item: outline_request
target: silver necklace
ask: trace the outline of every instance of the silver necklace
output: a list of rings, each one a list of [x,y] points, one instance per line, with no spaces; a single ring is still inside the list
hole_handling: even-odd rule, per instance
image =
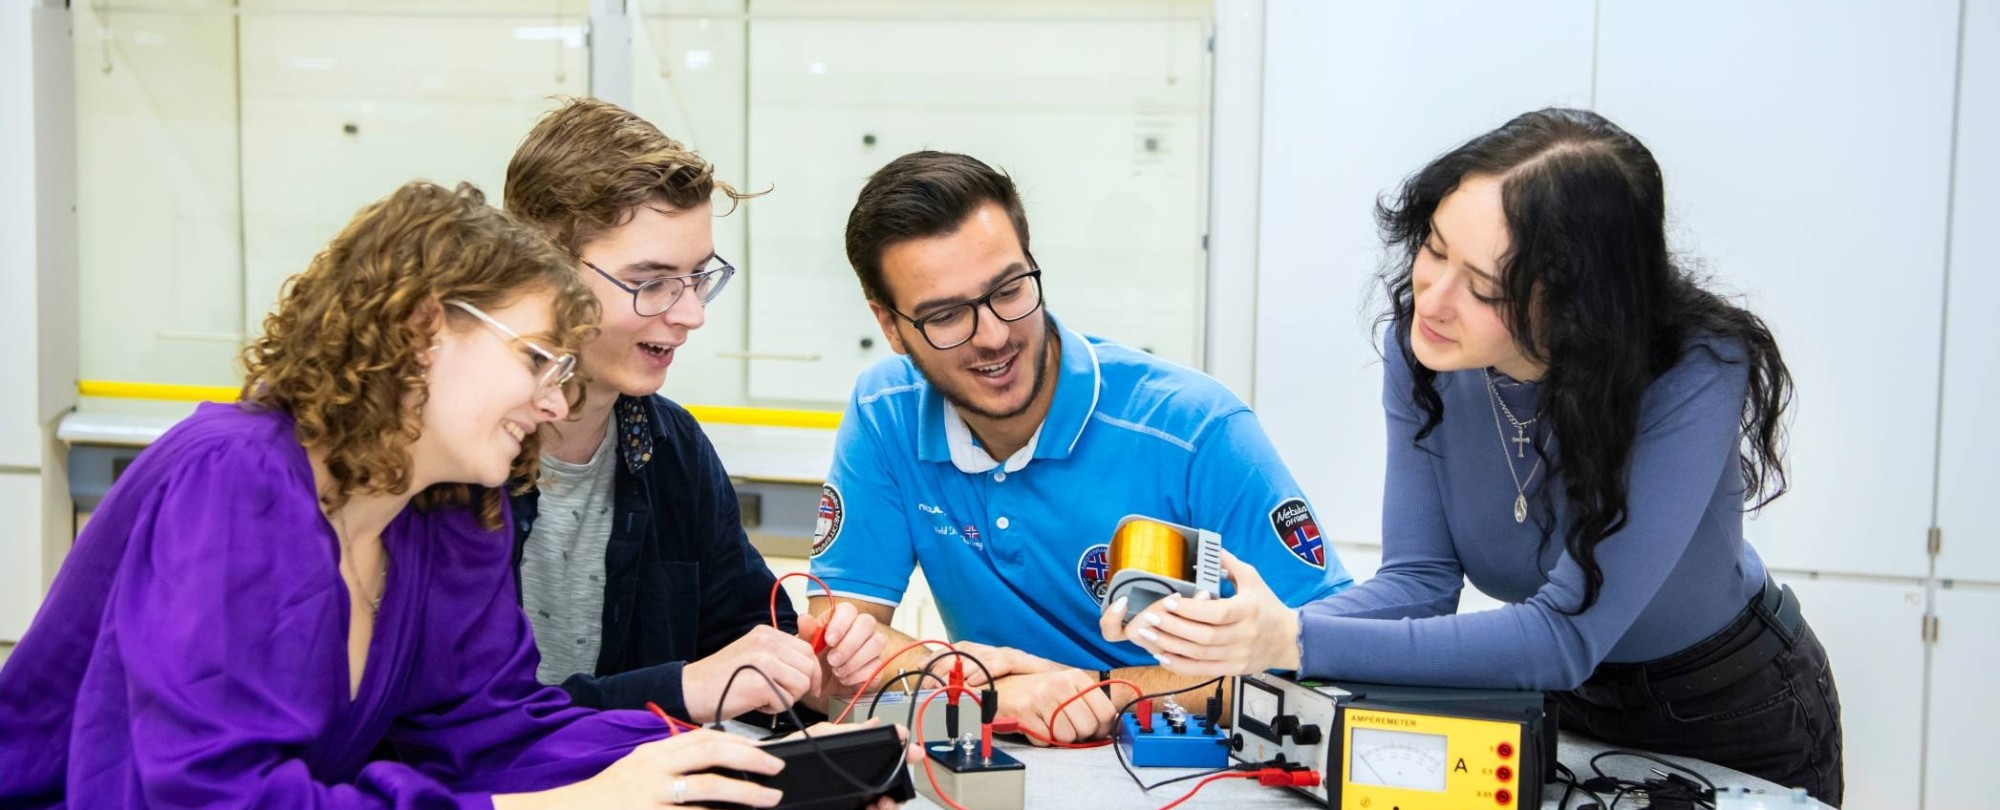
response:
[[[380,580],[376,594],[370,599],[371,615],[379,616],[380,607],[386,592],[386,583],[388,564],[387,554],[385,549],[382,562]]]
[[[1517,524],[1524,523],[1527,516],[1527,503],[1525,497],[1525,490],[1539,470],[1541,460],[1540,453],[1525,480],[1518,475],[1513,462],[1516,457],[1524,457],[1525,445],[1533,441],[1526,434],[1528,426],[1534,424],[1535,418],[1522,422],[1517,420],[1500,397],[1496,380],[1489,369],[1484,372],[1495,421],[1496,433],[1500,440],[1505,460],[1517,492],[1513,505],[1513,516]],[[1501,422],[1501,413],[1506,410],[1506,419],[1516,429],[1517,437],[1511,440],[1506,437]],[[1515,442],[1516,455],[1511,456],[1507,453],[1509,441]]]
[[[1504,400],[1497,392],[1500,385],[1489,370],[1485,370],[1487,383],[1500,412],[1516,432],[1515,438],[1505,440],[1514,443],[1515,458],[1525,458],[1525,449],[1532,441],[1527,435],[1527,430],[1538,420],[1538,416],[1525,421],[1518,420]]]
[[[371,617],[378,617],[381,603],[386,593],[386,583],[389,560],[385,544],[382,552],[380,568],[380,577],[376,593],[369,598]],[[337,538],[349,535],[344,514],[339,520],[335,530]]]

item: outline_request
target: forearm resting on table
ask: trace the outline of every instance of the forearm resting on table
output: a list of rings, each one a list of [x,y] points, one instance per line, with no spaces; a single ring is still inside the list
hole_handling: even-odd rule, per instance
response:
[[[1110,678],[1131,681],[1147,694],[1154,694],[1192,687],[1211,679],[1175,673],[1158,666],[1141,666],[1115,669],[1110,672]],[[1202,688],[1173,695],[1173,699],[1192,714],[1206,714],[1208,701],[1216,692],[1213,684]],[[1226,728],[1230,725],[1236,679],[1227,677],[1222,680],[1222,701],[1218,723]],[[1115,704],[1122,708],[1139,696],[1129,689],[1121,686],[1113,688]],[[1164,704],[1164,699],[1155,699],[1155,712]]]

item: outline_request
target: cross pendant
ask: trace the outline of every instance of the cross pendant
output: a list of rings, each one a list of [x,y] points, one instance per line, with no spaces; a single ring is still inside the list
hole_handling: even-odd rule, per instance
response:
[[[1516,444],[1517,458],[1525,458],[1525,446],[1532,441],[1527,437],[1521,429],[1517,428],[1517,436],[1510,440]]]

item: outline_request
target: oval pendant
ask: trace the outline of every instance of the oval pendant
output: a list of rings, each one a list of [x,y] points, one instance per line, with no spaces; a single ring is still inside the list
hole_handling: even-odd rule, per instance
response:
[[[1524,494],[1518,494],[1514,503],[1513,510],[1514,519],[1517,524],[1524,523],[1527,515],[1527,504]]]

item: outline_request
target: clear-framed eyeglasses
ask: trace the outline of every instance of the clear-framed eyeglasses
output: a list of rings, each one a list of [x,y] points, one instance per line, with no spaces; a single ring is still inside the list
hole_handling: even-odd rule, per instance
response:
[[[447,299],[444,303],[458,308],[473,316],[511,344],[517,344],[526,351],[529,368],[536,375],[538,391],[562,387],[574,378],[577,361],[574,354],[556,354],[537,343],[522,336],[463,299]]]
[[[584,264],[621,290],[632,295],[634,313],[642,317],[656,316],[672,308],[688,290],[692,290],[698,302],[705,306],[718,296],[736,272],[736,268],[718,255],[713,254],[701,264],[708,266],[703,270],[685,275],[657,278],[635,285],[628,284],[592,262],[578,258]]]
[[[1035,268],[1005,280],[977,299],[952,305],[919,318],[913,318],[891,308],[891,312],[914,325],[929,344],[939,350],[948,350],[964,344],[974,337],[978,326],[977,308],[984,306],[1001,321],[1011,323],[1024,319],[1041,308],[1043,301],[1039,279],[1042,271]]]

